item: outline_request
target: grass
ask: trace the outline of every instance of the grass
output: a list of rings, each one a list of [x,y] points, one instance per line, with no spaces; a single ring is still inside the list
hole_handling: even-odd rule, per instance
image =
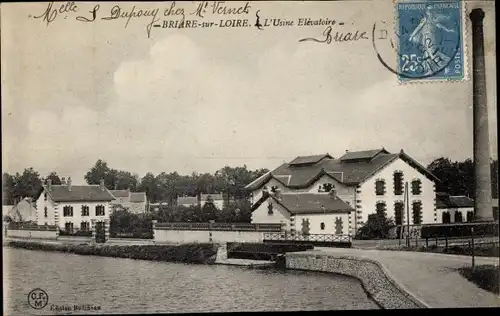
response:
[[[422,246],[417,247],[415,246],[410,246],[410,249],[404,245],[400,246],[385,246],[377,247],[377,249],[382,250],[405,251],[427,252],[436,253],[448,254],[461,255],[472,256],[472,248],[467,246],[450,246],[446,249],[444,246],[436,247],[434,244],[428,247]],[[474,246],[474,255],[480,257],[499,257],[499,245],[490,243],[488,244],[482,244]]]
[[[491,292],[495,294],[499,294],[499,267],[492,265],[478,265],[480,266],[461,268],[459,270],[460,274],[470,281],[477,285],[479,287],[487,291]]]

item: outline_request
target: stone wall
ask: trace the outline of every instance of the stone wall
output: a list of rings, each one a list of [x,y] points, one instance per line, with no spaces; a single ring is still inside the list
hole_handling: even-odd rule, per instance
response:
[[[254,242],[259,243],[263,242],[263,232],[255,231],[232,231],[186,230],[158,229],[154,229],[154,241],[158,243],[207,243],[211,242],[216,243],[239,242]]]
[[[20,230],[14,229],[7,229],[6,231],[6,235],[7,237],[16,238],[23,238],[44,239],[57,239],[59,233],[55,230],[30,230],[24,229]]]
[[[394,281],[389,278],[381,265],[377,262],[365,259],[360,259],[352,257],[339,257],[322,254],[317,255],[308,253],[288,253],[286,256],[286,269],[292,269],[328,272],[346,275],[354,277],[361,281],[364,288],[379,305],[385,309],[394,309],[425,308],[427,307],[399,287]]]

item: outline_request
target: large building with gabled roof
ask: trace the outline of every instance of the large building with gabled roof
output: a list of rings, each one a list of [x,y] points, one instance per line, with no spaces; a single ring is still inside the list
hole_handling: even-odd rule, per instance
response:
[[[383,148],[371,150],[347,152],[341,157],[337,159],[328,154],[305,156],[300,156],[265,174],[246,186],[251,193],[253,207],[252,222],[283,222],[289,231],[300,231],[302,227],[302,220],[307,220],[310,226],[310,231],[326,234],[336,230],[339,225],[339,216],[343,225],[352,236],[366,222],[370,214],[381,212],[394,219],[397,224],[406,224],[407,215],[404,205],[404,196],[405,182],[408,182],[409,200],[410,224],[429,223],[437,223],[435,184],[439,180],[423,166],[403,151],[392,153]],[[274,207],[282,207],[275,199],[293,200],[293,194],[300,194],[301,205],[308,205],[303,200],[321,200],[323,213],[312,212],[310,216],[304,218],[303,214],[309,212],[307,206],[303,206],[301,220],[297,221],[292,212],[283,212],[274,217],[275,212],[267,212]],[[324,197],[337,199],[346,203],[350,208],[336,209],[328,206]]]
[[[72,185],[71,178],[59,185],[53,185],[50,179],[43,186],[36,200],[37,214],[37,221],[38,225],[55,225],[62,230],[69,232],[75,232],[81,230],[90,232],[93,228],[93,223],[100,222],[105,222],[109,223],[111,208],[111,202],[116,199],[105,186],[103,179],[99,185]]]

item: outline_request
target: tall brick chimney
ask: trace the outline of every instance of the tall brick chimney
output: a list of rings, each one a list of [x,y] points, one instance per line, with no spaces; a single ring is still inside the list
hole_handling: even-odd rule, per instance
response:
[[[105,186],[104,179],[101,179],[100,182],[100,188],[103,192],[105,190]]]
[[[49,179],[47,181],[47,189],[50,193],[52,190],[52,181],[53,180]]]
[[[485,14],[482,9],[478,8],[472,10],[469,16],[472,23],[472,30],[473,90],[473,125],[474,139],[473,150],[475,182],[475,197],[474,201],[475,217],[475,221],[492,221],[493,217],[491,187],[491,174],[490,163],[489,140],[487,99],[486,90],[485,61],[484,44],[483,21]]]
[[[71,177],[68,177],[67,180],[67,185],[68,191],[71,191],[72,187],[72,182]]]

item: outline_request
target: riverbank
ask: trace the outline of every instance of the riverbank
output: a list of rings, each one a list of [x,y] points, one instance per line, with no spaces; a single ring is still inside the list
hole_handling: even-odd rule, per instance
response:
[[[460,269],[470,266],[471,258],[466,256],[433,253],[353,249],[327,248],[318,247],[314,250],[297,253],[290,253],[286,255],[286,269],[292,269],[338,273],[356,277],[361,281],[364,287],[376,302],[385,309],[400,308],[423,308],[427,307],[436,308],[465,307],[500,307],[500,298],[496,295],[481,288],[461,275]],[[494,265],[498,270],[498,258],[478,257],[475,265]]]
[[[5,241],[3,245],[9,247],[31,250],[48,251],[70,253],[81,255],[85,255],[109,257],[123,258],[156,261],[202,264],[214,264],[216,260],[217,252],[219,246],[215,244],[192,244],[170,245],[122,245],[78,244],[65,244],[47,243],[27,241]]]

